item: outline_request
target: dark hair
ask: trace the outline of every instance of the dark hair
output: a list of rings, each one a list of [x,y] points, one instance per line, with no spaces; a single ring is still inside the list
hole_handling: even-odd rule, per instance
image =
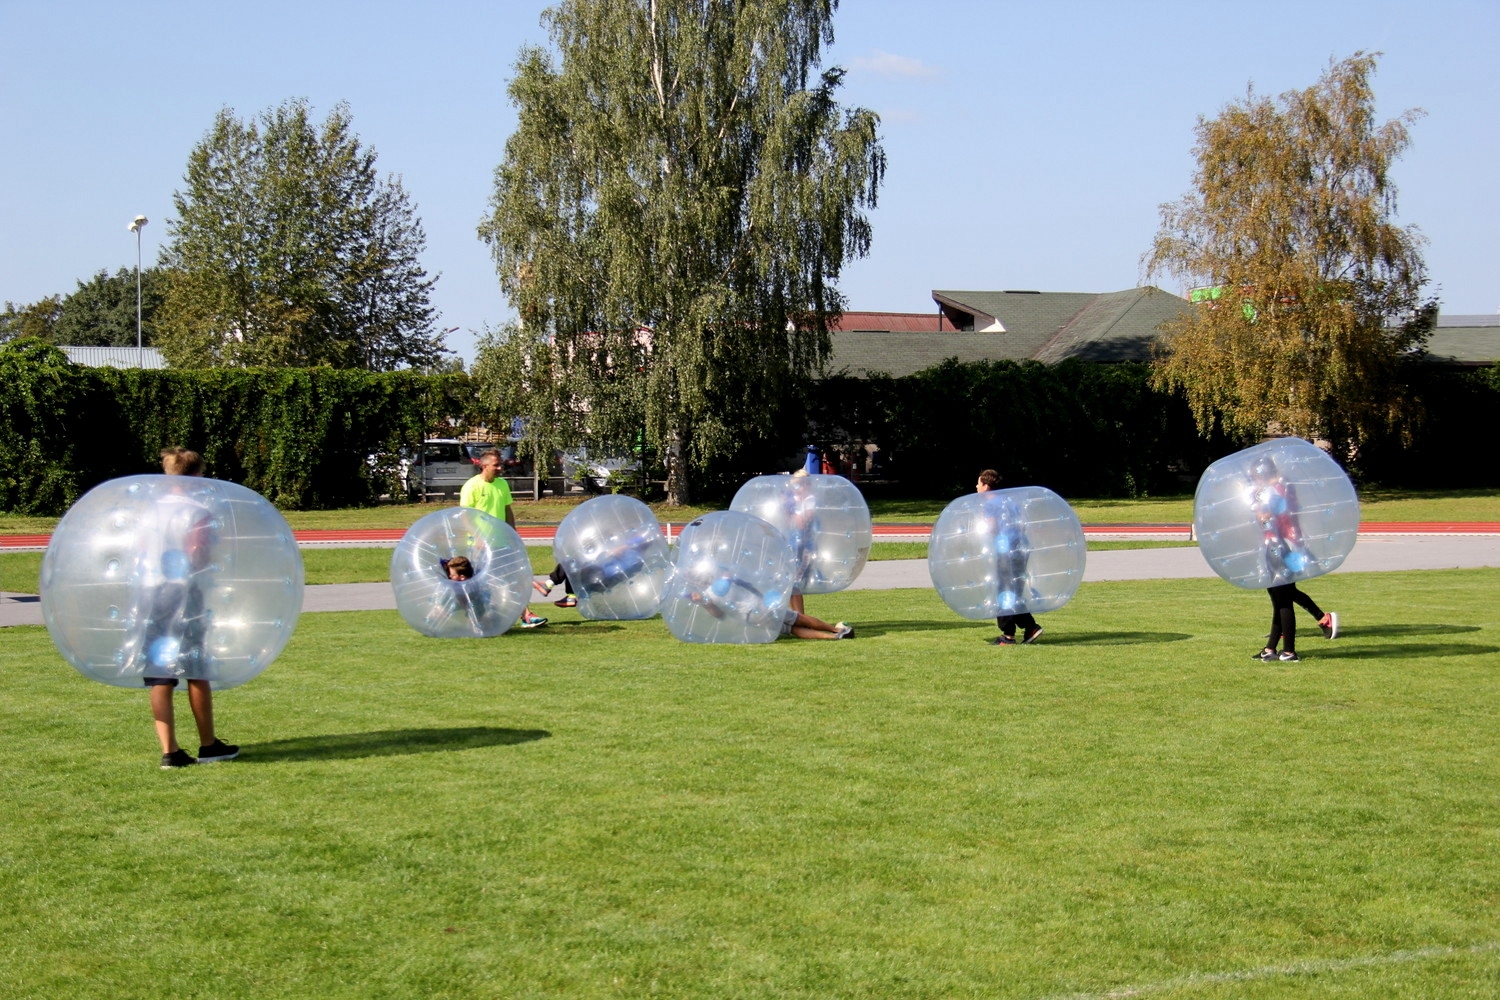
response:
[[[991,489],[997,487],[1002,481],[999,473],[993,469],[985,469],[980,472],[978,476],[978,481]]]

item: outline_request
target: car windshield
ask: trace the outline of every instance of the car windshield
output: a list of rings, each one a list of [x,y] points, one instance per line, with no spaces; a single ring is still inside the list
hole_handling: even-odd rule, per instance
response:
[[[428,464],[441,464],[466,463],[470,460],[462,445],[455,443],[434,443],[430,442],[423,445],[422,461]]]

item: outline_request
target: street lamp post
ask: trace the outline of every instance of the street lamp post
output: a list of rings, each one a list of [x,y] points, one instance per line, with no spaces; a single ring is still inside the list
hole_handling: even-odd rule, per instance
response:
[[[141,273],[141,229],[150,221],[143,215],[137,215],[128,226],[128,230],[135,233],[137,237],[137,333],[138,367],[144,368],[144,361],[142,334],[142,296]]]

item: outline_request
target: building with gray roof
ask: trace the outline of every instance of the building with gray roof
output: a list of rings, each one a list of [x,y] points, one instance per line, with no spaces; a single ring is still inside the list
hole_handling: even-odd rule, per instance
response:
[[[931,295],[938,308],[934,313],[848,312],[832,327],[832,350],[827,371],[863,377],[878,373],[900,377],[930,368],[952,357],[962,362],[1031,360],[1053,364],[1069,359],[1097,362],[1148,361],[1161,327],[1178,318],[1192,307],[1185,298],[1149,286],[1105,293],[934,290]],[[1427,345],[1427,357],[1434,363],[1469,367],[1493,365],[1500,357],[1500,316],[1441,315]]]
[[[1490,315],[1467,315],[1439,316],[1436,328],[1429,337],[1426,348],[1428,359],[1438,363],[1466,367],[1482,367],[1494,365],[1500,358],[1500,314]]]
[[[860,376],[876,373],[904,376],[928,368],[952,356],[964,361],[1035,360],[1053,364],[1069,358],[1108,362],[1148,360],[1159,327],[1190,308],[1186,300],[1152,286],[1109,293],[1014,291],[932,291],[938,311],[930,314],[847,313],[835,327],[829,370]]]
[[[111,346],[58,346],[73,364],[92,367],[139,368],[164,369],[169,367],[158,349]]]

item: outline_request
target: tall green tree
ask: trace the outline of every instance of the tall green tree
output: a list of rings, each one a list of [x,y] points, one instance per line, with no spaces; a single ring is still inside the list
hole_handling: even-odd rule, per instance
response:
[[[767,431],[778,402],[804,384],[828,356],[830,323],[844,307],[836,284],[844,263],[868,252],[872,231],[863,210],[874,205],[885,166],[875,113],[837,103],[842,69],[820,71],[822,48],[833,41],[834,0],[566,0],[543,14],[555,51],[523,48],[509,92],[520,119],[497,172],[490,215],[479,228],[521,322],[509,369],[565,414],[580,416],[573,426],[598,436],[603,428],[644,427],[648,443],[668,457],[668,499],[690,501],[689,467],[732,450],[741,439]]]
[[[52,333],[52,342],[61,345],[94,346],[135,346],[137,339],[137,286],[135,269],[122,267],[113,275],[102,269],[85,282],[79,280],[77,289],[62,300],[60,315]],[[155,312],[161,301],[165,276],[159,268],[144,268],[141,273],[141,340],[146,347],[154,344]]]
[[[26,337],[33,338],[46,343],[54,343],[54,332],[62,311],[62,296],[54,295],[29,304],[18,304],[6,301],[0,312],[0,342]]]
[[[66,295],[54,295],[27,306],[20,306],[7,302],[0,314],[0,340],[29,335],[53,345],[100,346],[135,346],[137,339],[137,295],[136,274],[133,268],[121,268],[113,275],[102,269],[86,281],[78,281],[76,291]],[[153,345],[155,307],[160,303],[163,275],[159,268],[146,268],[141,272],[142,340],[145,345]]]
[[[189,157],[184,189],[173,194],[176,218],[168,222],[169,239],[160,262],[171,269],[158,319],[159,345],[174,366],[247,365],[298,366],[325,365],[379,370],[437,365],[445,350],[428,297],[435,282],[419,264],[426,237],[399,179],[377,175],[375,151],[359,143],[347,105],[337,105],[320,125],[314,122],[304,101],[291,101],[244,122],[226,107]]]
[[[1275,429],[1332,442],[1335,455],[1348,456],[1368,437],[1400,427],[1412,412],[1402,375],[1403,364],[1422,344],[1436,317],[1436,303],[1423,298],[1426,273],[1417,229],[1396,225],[1396,189],[1389,171],[1410,142],[1409,127],[1422,113],[1414,109],[1391,121],[1378,122],[1371,82],[1377,55],[1360,53],[1331,65],[1314,86],[1270,98],[1249,92],[1212,119],[1200,118],[1196,130],[1194,190],[1178,202],[1162,206],[1161,228],[1143,261],[1149,276],[1171,275],[1196,288],[1199,305],[1166,333],[1156,370],[1157,385],[1184,391],[1203,433],[1218,423],[1234,438],[1249,439]]]

